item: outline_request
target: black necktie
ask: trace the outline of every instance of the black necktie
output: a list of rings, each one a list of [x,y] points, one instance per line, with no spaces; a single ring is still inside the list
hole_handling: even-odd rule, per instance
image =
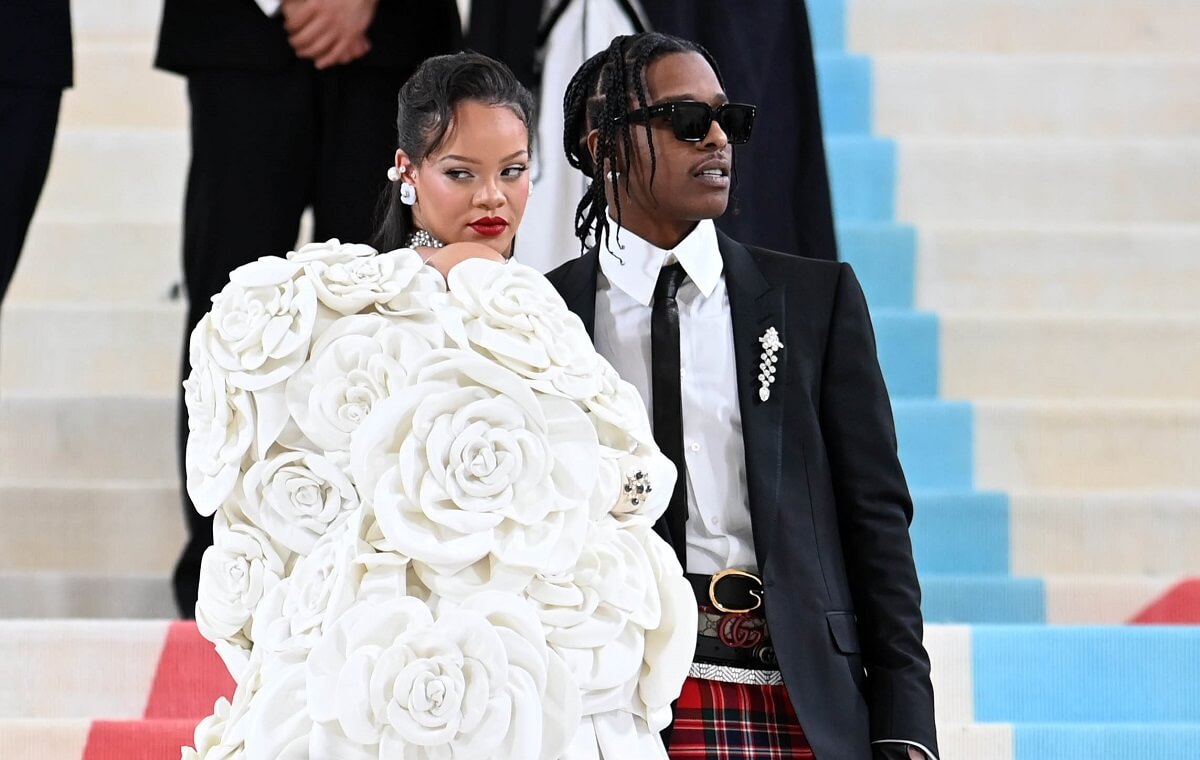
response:
[[[686,549],[685,526],[688,514],[682,419],[681,369],[679,314],[676,294],[686,275],[679,263],[662,268],[655,290],[651,319],[653,428],[656,441],[663,452],[676,466],[678,475],[666,514],[657,527],[659,531],[673,546],[682,566],[686,569]]]

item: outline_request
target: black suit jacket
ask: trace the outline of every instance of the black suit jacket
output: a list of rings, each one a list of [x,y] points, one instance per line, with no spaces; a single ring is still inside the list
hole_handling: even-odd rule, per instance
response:
[[[754,545],[764,583],[768,623],[792,702],[817,757],[823,760],[870,760],[870,741],[894,739],[914,741],[937,753],[930,665],[923,645],[919,590],[908,531],[913,509],[898,458],[891,407],[878,364],[870,319],[862,292],[849,265],[794,256],[746,246],[718,232],[731,311]],[[595,250],[547,275],[568,304],[594,335],[598,255]],[[785,347],[768,401],[758,398],[759,336],[775,326]]]
[[[279,15],[267,18],[253,0],[165,0],[155,66],[184,74],[196,69],[228,69],[252,71],[280,71],[296,60]],[[367,33],[372,45],[370,52],[350,66],[412,69],[428,56],[461,48],[462,35],[456,0],[380,0],[375,17]]]
[[[0,0],[0,83],[12,85],[50,87],[60,89],[71,86],[73,65],[69,0]]]

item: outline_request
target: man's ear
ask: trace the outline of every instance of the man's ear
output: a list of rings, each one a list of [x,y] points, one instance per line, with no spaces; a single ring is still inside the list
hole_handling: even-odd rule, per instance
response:
[[[584,149],[590,159],[593,177],[598,173],[597,149],[598,145],[599,134],[597,129],[592,129],[587,134],[582,141]]]

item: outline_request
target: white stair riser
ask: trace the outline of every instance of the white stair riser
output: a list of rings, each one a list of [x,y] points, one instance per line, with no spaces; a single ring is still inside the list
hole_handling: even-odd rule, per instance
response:
[[[1007,490],[1157,489],[1200,489],[1200,405],[1172,403],[1146,404],[1119,403],[988,402],[974,404],[975,484],[977,488]]]
[[[1047,619],[1061,625],[1116,625],[1128,622],[1149,604],[1168,590],[1179,579],[1139,578],[1059,578],[1049,577],[1045,581]]]
[[[65,129],[58,133],[49,172],[36,216],[39,222],[116,222],[149,223],[178,222],[182,217],[184,189],[189,152],[186,130]]]
[[[18,306],[7,309],[0,325],[0,391],[7,393],[28,393],[74,395],[167,395],[177,392],[185,319],[182,302],[164,306],[140,308],[85,307],[81,308]]]
[[[960,0],[848,0],[847,5],[847,40],[851,49],[869,52],[905,50],[992,52],[1064,52],[1068,51],[1184,53],[1195,52],[1196,29],[1200,29],[1200,8],[1190,0],[1107,0],[1102,5],[1090,0],[973,0],[967,3]]]
[[[58,487],[51,482],[21,486],[0,486],[0,513],[18,516],[0,536],[0,572],[56,572],[163,576],[171,572],[185,539],[180,489],[177,484],[136,486]]]
[[[20,684],[24,687],[0,689],[0,716],[7,718],[89,718],[93,717],[138,719],[142,716],[169,625],[164,621],[76,621],[47,620],[43,621],[0,621],[0,671],[7,684]],[[4,587],[6,579],[0,579],[0,588]]]
[[[102,481],[167,481],[177,478],[176,433],[177,400],[174,396],[133,398],[121,397],[24,397],[0,395],[0,481],[55,480],[66,485]]]
[[[941,362],[941,394],[949,398],[992,399],[1053,398],[1200,399],[1200,317],[1101,317],[1097,316],[1009,317],[999,314],[981,315],[940,314]]]
[[[1200,193],[1194,192],[1200,169],[1200,140],[1077,141],[1073,140],[987,140],[912,138],[899,140],[895,214],[900,220],[915,223],[929,222],[1027,224],[1147,223],[1188,224],[1200,222]]]
[[[1200,493],[1155,494],[1151,491],[1112,494],[1096,493],[1063,494],[1045,493],[1018,493],[1010,495],[1010,525],[1011,573],[1018,576],[1066,575],[1071,574],[1143,577],[1200,574],[1200,497]]]
[[[77,306],[89,304],[129,305],[167,303],[182,282],[179,223],[77,223],[66,221],[57,223],[41,222],[32,225],[13,280],[4,302],[5,308],[27,303],[53,303]]]
[[[91,724],[90,720],[84,718],[57,720],[35,719],[0,719],[0,757],[11,758],[37,758],[41,760],[78,760],[83,757]]]
[[[875,133],[892,136],[943,135],[970,136],[1193,137],[1200,132],[1200,99],[1194,95],[1200,76],[1200,58],[1168,59],[1141,57],[883,55],[872,58]]]
[[[186,129],[188,125],[188,112],[185,81],[182,77],[153,68],[154,49],[152,45],[137,43],[82,43],[75,44],[74,86],[64,93],[59,126],[61,130],[80,128],[117,128],[129,130],[141,128],[172,129]]]
[[[1117,312],[1188,312],[1200,314],[1200,227],[1046,227],[1014,228],[923,225],[918,231],[918,249],[915,282],[916,307],[926,310],[977,310]]]

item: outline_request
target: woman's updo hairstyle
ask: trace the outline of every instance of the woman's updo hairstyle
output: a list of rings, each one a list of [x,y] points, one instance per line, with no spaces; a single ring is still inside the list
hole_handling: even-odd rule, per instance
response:
[[[533,97],[505,64],[478,53],[464,52],[432,57],[423,62],[400,89],[398,97],[397,122],[397,147],[406,153],[414,165],[419,165],[443,143],[453,124],[454,109],[462,102],[470,101],[489,106],[506,106],[521,119],[529,134],[531,149],[534,130]],[[393,181],[383,194],[380,205],[381,222],[370,244],[378,250],[387,251],[402,247],[414,229],[411,208],[400,201],[400,181]]]

